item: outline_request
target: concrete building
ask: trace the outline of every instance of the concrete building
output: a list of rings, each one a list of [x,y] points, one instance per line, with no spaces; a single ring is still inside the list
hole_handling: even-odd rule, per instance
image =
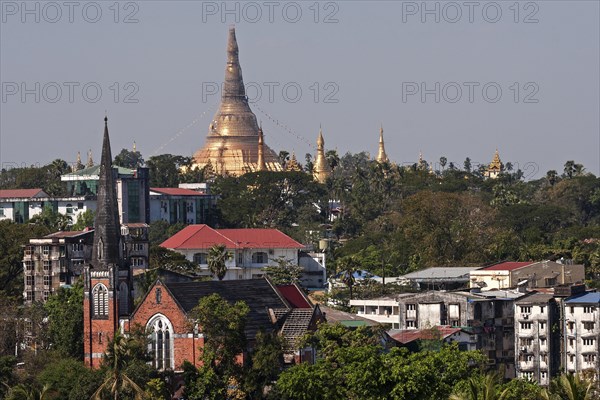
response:
[[[469,287],[470,277],[471,272],[480,268],[464,267],[434,267],[417,271],[401,276],[399,280],[421,290],[454,290]]]
[[[559,373],[560,365],[560,346],[561,342],[560,325],[560,311],[559,306],[552,293],[542,293],[532,292],[515,301],[515,365],[517,377],[534,381],[543,386],[548,386],[551,379]]]
[[[474,270],[470,272],[470,287],[483,290],[504,289],[515,288],[519,285],[533,289],[537,288],[552,287],[559,285],[573,284],[582,283],[585,278],[584,265],[579,265],[562,263],[558,263],[553,261],[542,261],[538,262],[506,262],[479,269]]]
[[[598,378],[599,374],[598,372],[600,365],[599,353],[600,349],[600,293],[592,292],[580,295],[576,295],[569,298],[564,301],[564,364],[566,372],[587,372],[591,373]]]
[[[425,347],[434,349],[444,343],[446,344],[457,343],[460,350],[467,351],[476,350],[477,336],[466,330],[461,328],[442,326],[437,326],[429,329],[418,330],[412,329],[393,332],[389,332],[391,338],[398,342],[400,346],[405,347],[412,351],[418,351]]]
[[[358,299],[350,300],[350,305],[356,309],[357,315],[371,320],[381,324],[385,324],[389,325],[391,329],[401,329],[399,317],[399,304],[396,297],[384,297],[380,298],[363,300]]]
[[[148,168],[143,168],[131,169],[114,166],[112,168],[116,190],[118,211],[120,223],[150,223],[149,179]],[[100,165],[96,165],[67,174],[61,176],[61,181],[65,182],[67,191],[73,196],[83,196],[92,201],[96,201],[99,184]]]
[[[284,259],[290,265],[305,267],[306,274],[301,278],[301,284],[315,285],[314,277],[318,276],[316,282],[324,276],[325,266],[315,265],[313,256],[301,264],[302,256],[301,251],[306,247],[276,229],[215,229],[203,224],[188,226],[162,243],[161,246],[178,252],[185,255],[187,259],[199,265],[205,276],[211,275],[208,269],[208,253],[210,248],[215,245],[225,245],[229,255],[226,261],[227,272],[223,280],[232,280],[253,279],[263,277],[265,267],[278,265],[278,260]]]
[[[174,224],[178,223],[189,224],[208,224],[212,225],[214,222],[214,209],[216,202],[216,196],[185,188],[150,188],[149,198],[150,200],[150,222],[161,220]]]

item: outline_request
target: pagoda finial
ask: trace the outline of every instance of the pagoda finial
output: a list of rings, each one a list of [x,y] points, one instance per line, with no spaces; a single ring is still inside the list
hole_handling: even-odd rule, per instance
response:
[[[383,136],[383,128],[382,123],[380,129],[379,145],[378,154],[376,160],[377,162],[381,163],[388,162],[389,160],[385,151],[384,141]]]
[[[86,167],[92,167],[94,166],[94,162],[92,156],[92,150],[90,149],[89,148],[87,158]]]
[[[257,171],[263,171],[267,170],[266,165],[264,158],[264,140],[262,126],[260,126],[258,132],[258,154],[257,167]]]
[[[134,140],[133,143],[132,150],[134,153],[137,152],[136,142]]]
[[[317,153],[313,169],[313,175],[314,179],[321,183],[325,183],[331,172],[330,168],[325,156],[324,147],[324,141],[321,128],[320,126],[319,135],[317,141]]]

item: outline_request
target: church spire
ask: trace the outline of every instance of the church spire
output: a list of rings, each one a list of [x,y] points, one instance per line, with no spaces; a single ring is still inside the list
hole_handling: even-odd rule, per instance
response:
[[[385,151],[383,133],[383,127],[381,124],[380,130],[379,145],[378,154],[376,160],[377,162],[382,163],[388,162],[389,160]]]
[[[258,132],[258,152],[257,171],[265,171],[267,170],[266,165],[264,158],[264,142],[262,126],[260,126]]]
[[[112,159],[108,129],[107,124],[108,119],[105,116],[105,125],[100,167],[97,194],[97,205],[94,229],[95,227],[92,256],[92,268],[97,269],[107,269],[110,267],[118,267],[120,258],[120,227],[115,183],[112,166]]]
[[[325,156],[324,147],[324,141],[322,133],[322,129],[320,129],[319,134],[317,141],[317,153],[313,169],[313,175],[314,179],[320,183],[324,183],[329,176],[331,172],[327,161]]]

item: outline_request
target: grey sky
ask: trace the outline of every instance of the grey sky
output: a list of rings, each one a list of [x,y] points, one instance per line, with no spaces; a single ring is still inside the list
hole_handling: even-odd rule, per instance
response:
[[[72,5],[27,2],[29,9],[39,9],[39,23],[35,14],[24,14],[23,3],[1,0],[0,57],[2,91],[0,123],[0,162],[5,168],[14,164],[46,163],[58,157],[73,163],[78,150],[84,159],[89,148],[98,160],[104,113],[107,109],[114,155],[135,140],[144,157],[165,153],[190,155],[201,146],[220,97],[206,92],[223,79],[228,25],[236,25],[243,74],[251,99],[257,97],[257,85],[263,93],[250,105],[263,125],[266,143],[275,150],[295,151],[302,162],[306,152],[312,152],[321,123],[327,149],[337,149],[339,153],[365,151],[376,154],[379,126],[383,122],[388,156],[397,163],[415,163],[421,150],[426,160],[437,162],[442,155],[461,166],[467,155],[475,163],[489,163],[497,146],[503,159],[523,168],[529,178],[542,177],[549,168],[561,172],[564,161],[573,159],[598,176],[600,170],[599,1],[568,1],[507,2],[426,2],[428,9],[438,8],[440,15],[422,13],[423,2],[378,1],[306,2],[227,2],[227,8],[240,10],[225,15],[223,2],[162,1],[120,2],[117,20],[113,1],[76,2]],[[433,91],[422,100],[420,92],[422,84]],[[100,87],[103,95],[94,104],[95,87]],[[33,92],[22,98],[22,82]],[[103,12],[97,23],[87,22],[95,19],[98,7]],[[439,82],[439,103],[435,102],[435,84]],[[69,101],[68,84],[73,86],[73,103]],[[88,100],[81,91],[88,83]],[[56,85],[61,86],[61,97],[57,98]],[[495,103],[497,87],[503,92]],[[459,87],[463,96],[454,102]],[[295,103],[297,87],[303,91]],[[124,102],[127,95],[138,103]],[[128,16],[137,23],[123,23]]]

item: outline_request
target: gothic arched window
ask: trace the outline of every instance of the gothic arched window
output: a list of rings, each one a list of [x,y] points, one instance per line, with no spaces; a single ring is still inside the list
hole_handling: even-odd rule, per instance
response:
[[[173,355],[173,328],[171,322],[164,316],[159,313],[148,322],[147,331],[150,332],[150,340],[149,349],[152,360],[152,366],[158,370],[172,369],[174,364]]]
[[[95,285],[92,291],[93,311],[93,316],[101,318],[108,317],[108,290],[104,284],[99,283]]]
[[[128,286],[126,282],[121,282],[119,286],[119,314],[122,315],[128,315],[129,313],[129,291]]]

